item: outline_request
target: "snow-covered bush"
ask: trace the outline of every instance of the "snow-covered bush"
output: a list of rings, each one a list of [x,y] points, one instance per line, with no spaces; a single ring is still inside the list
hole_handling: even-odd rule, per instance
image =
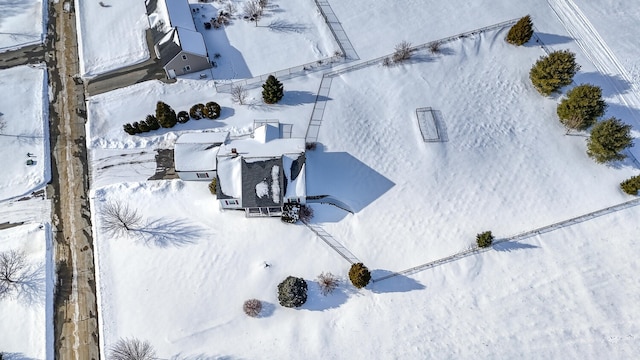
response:
[[[203,104],[196,104],[191,107],[191,108],[189,112],[190,117],[194,119],[195,120],[199,120],[203,118],[204,117],[204,113],[205,105]]]
[[[177,122],[180,123],[185,123],[189,121],[190,117],[189,118],[189,113],[186,111],[179,111],[177,115]]]
[[[411,49],[411,45],[410,43],[406,41],[402,41],[402,42],[398,44],[395,46],[395,50],[392,56],[392,59],[394,63],[398,63],[403,62],[411,58],[412,51]]]
[[[288,204],[284,204],[282,213],[281,218],[282,221],[286,223],[295,224],[300,218],[299,213],[300,215],[300,206],[299,204],[295,204],[287,203]]]
[[[359,289],[364,287],[370,282],[371,278],[371,274],[367,267],[362,263],[354,263],[351,267],[349,271],[349,278],[352,283],[355,287]]]
[[[220,117],[221,109],[220,105],[218,103],[214,102],[207,102],[203,110],[203,115],[209,119],[216,119]]]
[[[285,280],[278,285],[278,299],[281,306],[288,307],[298,307],[304,304],[307,299],[307,291],[308,289],[306,281],[302,278],[292,277],[294,276],[288,276]]]
[[[156,352],[149,342],[140,340],[135,338],[130,339],[120,339],[116,344],[111,347],[109,356],[108,357],[109,360],[156,360]]]
[[[256,299],[249,299],[244,302],[243,306],[243,310],[245,314],[251,317],[257,317],[260,313],[262,309],[262,304],[260,300]]]
[[[157,130],[161,127],[157,119],[154,115],[149,114],[148,116],[147,114],[145,121],[148,126],[150,130]]]

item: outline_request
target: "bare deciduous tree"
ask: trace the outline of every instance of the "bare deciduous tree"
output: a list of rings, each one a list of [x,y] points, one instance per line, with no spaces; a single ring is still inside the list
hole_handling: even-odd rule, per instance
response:
[[[224,9],[225,12],[232,16],[237,12],[237,8],[235,4],[233,2],[229,2],[225,4]]]
[[[120,339],[116,344],[111,347],[108,359],[111,360],[156,360],[156,355],[155,350],[148,341],[144,341],[134,338],[129,338],[125,339]]]
[[[248,96],[247,90],[241,85],[239,84],[237,85],[232,85],[231,90],[231,98],[234,103],[237,103],[241,105],[244,105]]]
[[[0,134],[2,134],[6,126],[6,120],[4,118],[2,113],[0,113]]]
[[[8,251],[0,252],[0,298],[10,295],[17,291],[21,282],[24,280],[28,272],[28,265],[24,251],[10,250]]]
[[[104,231],[113,235],[122,235],[131,231],[140,230],[142,223],[142,216],[134,209],[130,208],[127,204],[123,204],[122,202],[117,201],[115,202],[108,202],[104,207],[101,215],[103,224],[102,223],[102,228]]]
[[[399,63],[407,60],[411,58],[412,48],[411,50],[411,45],[408,41],[403,41],[395,46],[395,50],[392,57],[394,63]]]
[[[245,17],[246,17],[251,21],[255,22],[256,26],[263,12],[263,8],[260,6],[260,2],[257,0],[251,0],[244,3],[243,8],[243,12]]]
[[[439,41],[435,41],[429,45],[429,49],[431,53],[436,54],[440,52],[440,47],[441,43]]]
[[[579,116],[576,115],[564,120],[563,123],[566,129],[565,135],[569,135],[572,129],[578,129],[584,126],[586,122],[584,119]]]
[[[257,317],[260,313],[262,309],[262,303],[260,300],[256,299],[249,299],[244,302],[243,306],[243,310],[245,314],[251,317]]]
[[[321,293],[326,296],[334,291],[337,287],[339,283],[339,279],[334,275],[330,272],[326,273],[322,272],[317,278],[317,281],[319,285]]]

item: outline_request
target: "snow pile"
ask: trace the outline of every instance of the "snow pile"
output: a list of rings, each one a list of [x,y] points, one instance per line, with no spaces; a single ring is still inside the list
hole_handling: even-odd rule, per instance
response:
[[[1,166],[3,170],[0,174],[0,200],[23,196],[46,184],[50,178],[50,155],[48,137],[48,106],[46,80],[46,74],[44,66],[19,66],[0,71],[0,91],[3,95],[0,99],[0,123],[6,124],[0,131],[0,146],[6,154],[12,155],[2,157]]]

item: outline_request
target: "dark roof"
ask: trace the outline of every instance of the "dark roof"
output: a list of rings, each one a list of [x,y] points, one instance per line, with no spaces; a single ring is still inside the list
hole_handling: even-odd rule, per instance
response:
[[[160,52],[160,60],[163,67],[170,61],[176,57],[182,50],[181,48],[175,40],[176,37],[178,36],[176,27],[170,30],[170,39],[163,39],[165,43],[159,43],[158,45]]]
[[[282,157],[277,158],[272,158],[261,160],[252,159],[248,162],[243,157],[241,170],[242,178],[242,208],[257,207],[278,207],[282,206],[282,200],[285,192],[284,185],[284,176],[282,162]],[[278,175],[275,186],[280,193],[276,195],[278,202],[273,201],[274,196],[273,192],[274,186],[274,180],[272,174],[274,166],[278,166]],[[260,198],[256,191],[256,187],[263,182],[267,183],[268,194]]]

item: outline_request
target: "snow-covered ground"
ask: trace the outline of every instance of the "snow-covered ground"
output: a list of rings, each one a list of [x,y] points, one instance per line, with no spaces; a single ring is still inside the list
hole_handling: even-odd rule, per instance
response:
[[[14,0],[10,1],[0,1],[0,52],[16,49],[27,45],[43,43],[46,25],[46,12],[47,2],[42,0]]]
[[[25,195],[45,185],[50,180],[50,156],[48,136],[48,98],[46,70],[44,66],[19,66],[0,71],[0,91],[3,95],[0,99],[0,122],[6,125],[0,132],[0,146],[9,156],[4,156],[1,163],[3,170],[0,174],[0,201]],[[27,164],[28,160],[32,160],[32,165]]]
[[[51,230],[48,225],[35,223],[28,224],[0,231],[0,251],[24,251],[26,256],[28,271],[24,282],[29,286],[23,286],[22,290],[10,297],[0,300],[0,349],[6,359],[53,359],[53,305],[54,267],[51,262],[53,258],[50,234]]]
[[[107,0],[103,1],[75,1],[76,7],[76,18],[78,33],[78,43],[80,75],[84,77],[93,77],[120,68],[142,62],[148,59],[150,55],[146,40],[145,30],[149,28],[149,23],[144,0]]]
[[[217,94],[211,81],[182,79],[171,85],[151,81],[90,98],[87,141],[92,161],[92,201],[102,355],[120,338],[135,337],[150,341],[163,359],[177,355],[210,358],[381,358],[514,358],[534,356],[544,358],[631,358],[638,353],[640,288],[636,279],[640,206],[632,207],[519,241],[497,244],[492,250],[464,257],[414,274],[381,280],[358,292],[345,279],[350,264],[302,225],[285,225],[277,219],[247,219],[242,212],[222,212],[204,182],[145,181],[154,169],[149,163],[155,147],[170,147],[182,131],[230,131],[233,137],[249,134],[254,119],[272,119],[294,124],[294,137],[303,137],[321,79],[321,73],[284,81],[285,97],[279,106],[260,104],[260,88],[250,90],[250,106],[233,104],[228,94]],[[475,234],[489,229],[500,239],[630,200],[617,188],[620,181],[639,172],[631,160],[604,167],[586,157],[585,136],[567,136],[554,111],[560,96],[541,98],[528,81],[529,68],[544,52],[537,44],[517,48],[504,43],[505,29],[478,34],[444,44],[439,55],[419,51],[407,64],[385,68],[378,63],[332,78],[316,149],[307,154],[307,194],[330,194],[354,210],[353,215],[328,205],[314,204],[314,224],[322,227],[372,270],[375,278],[457,253],[472,246]],[[486,3],[451,1],[426,4],[418,0],[395,2],[330,2],[362,61],[388,54],[402,39],[419,44],[532,13],[539,38],[549,47],[574,51],[582,68],[575,81],[599,84],[610,106],[607,112],[635,125],[633,93],[606,78],[619,70],[610,56],[595,64],[593,51],[602,54],[603,44],[584,45],[594,34],[579,27],[566,28],[578,19],[565,14],[566,24],[553,11],[567,0],[537,0],[527,5],[505,0]],[[140,136],[125,135],[121,126],[152,114],[159,99],[179,111],[199,102],[216,101],[223,107],[221,119],[193,121]],[[109,234],[102,229],[104,207],[113,201],[128,205],[142,216],[140,230],[124,236]],[[298,310],[278,306],[276,285],[288,275],[304,277],[309,285],[309,301]],[[424,143],[419,132],[415,111],[420,107],[437,109],[445,126],[444,142]],[[315,277],[325,270],[343,277],[341,288],[327,298],[319,294]],[[267,304],[261,317],[253,320],[242,313],[242,301],[256,297]],[[242,57],[272,64],[248,38],[239,51]],[[288,55],[292,64],[304,63],[318,42],[311,41]],[[619,28],[597,27],[612,49],[624,48],[615,36]],[[266,31],[236,20],[227,30]],[[600,1],[611,9],[624,9],[616,0]],[[591,17],[597,8],[584,9]]]

